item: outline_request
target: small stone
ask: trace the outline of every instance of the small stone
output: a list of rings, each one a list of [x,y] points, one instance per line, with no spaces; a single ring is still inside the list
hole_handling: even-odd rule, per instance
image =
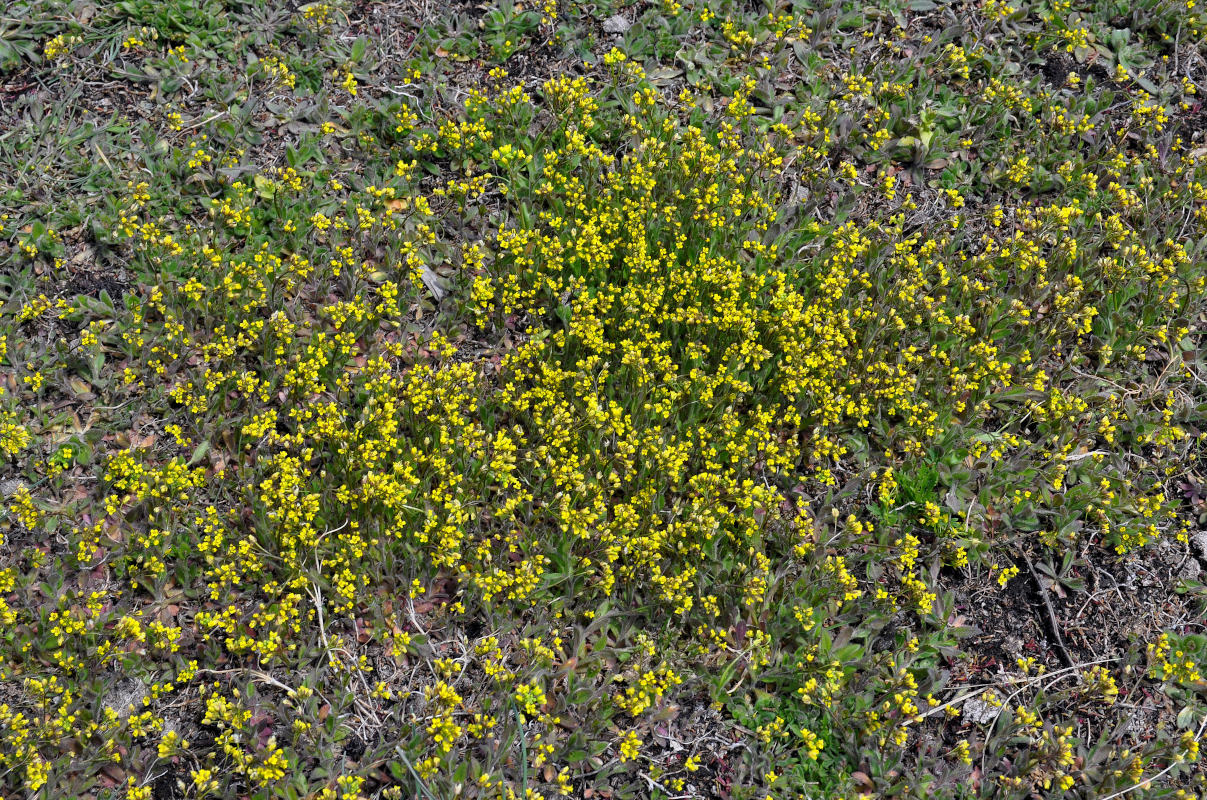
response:
[[[143,700],[148,694],[146,686],[138,679],[126,678],[115,685],[102,699],[102,707],[112,707],[122,721],[129,717],[133,710],[142,706]]]
[[[622,34],[628,31],[632,24],[622,15],[618,14],[606,19],[602,26],[603,31],[608,34]]]
[[[995,720],[1000,713],[1000,709],[979,698],[971,698],[964,703],[962,711],[964,718],[975,724],[983,725]]]
[[[1184,580],[1193,581],[1198,579],[1201,573],[1202,569],[1198,561],[1192,558],[1186,561],[1179,573],[1178,577]]]
[[[1193,534],[1191,537],[1191,542],[1200,558],[1207,560],[1207,530]]]

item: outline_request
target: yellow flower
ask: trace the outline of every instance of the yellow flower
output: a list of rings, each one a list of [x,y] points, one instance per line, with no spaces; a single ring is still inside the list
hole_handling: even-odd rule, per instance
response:
[[[642,741],[637,735],[635,731],[629,731],[622,740],[619,746],[619,758],[622,763],[634,760],[638,757]]]

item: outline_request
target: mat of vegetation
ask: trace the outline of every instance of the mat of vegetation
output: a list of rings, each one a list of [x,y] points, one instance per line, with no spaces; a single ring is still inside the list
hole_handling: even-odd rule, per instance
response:
[[[1207,112],[1207,9],[1200,0],[594,1],[8,0],[0,18],[0,798],[183,798],[1199,798],[1207,785],[1200,749],[1207,716]]]

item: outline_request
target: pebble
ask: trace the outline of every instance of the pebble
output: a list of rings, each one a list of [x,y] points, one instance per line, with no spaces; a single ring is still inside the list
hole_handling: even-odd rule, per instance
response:
[[[603,31],[608,34],[622,34],[628,31],[631,27],[631,23],[623,15],[617,14],[604,21],[602,27]]]
[[[986,724],[993,721],[1000,713],[1000,708],[994,706],[978,698],[971,698],[963,704],[962,714],[964,718],[976,724]]]

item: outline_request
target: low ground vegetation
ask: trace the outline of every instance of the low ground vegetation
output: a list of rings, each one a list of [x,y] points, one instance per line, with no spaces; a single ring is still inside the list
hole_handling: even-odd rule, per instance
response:
[[[1048,798],[1201,797],[1206,779],[1198,751],[1206,725],[1207,361],[1207,11],[1198,0],[823,3],[693,0],[507,3],[13,0],[0,17],[0,797],[66,798]]]

